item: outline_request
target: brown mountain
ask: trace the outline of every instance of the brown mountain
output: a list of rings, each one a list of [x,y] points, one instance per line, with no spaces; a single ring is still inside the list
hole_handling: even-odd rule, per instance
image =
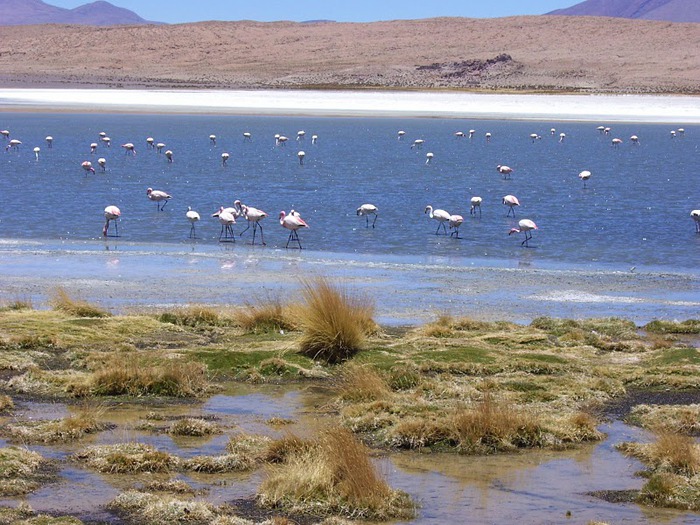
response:
[[[107,26],[114,25],[125,25],[146,24],[153,23],[145,20],[132,11],[112,5],[108,2],[102,0],[86,4],[73,9],[66,9],[50,5],[40,0],[0,0],[0,25],[8,26],[13,25],[46,24],[73,24]]]
[[[212,22],[189,24],[97,27],[56,25],[0,27],[0,85],[46,87],[63,86],[229,88],[293,88],[306,87],[501,90],[528,91],[567,91],[591,93],[700,93],[700,25],[600,17],[530,16],[495,19],[446,18],[368,23]]]
[[[558,15],[577,16],[581,15],[588,16],[600,16],[678,22],[700,22],[700,1],[696,0],[587,0],[568,8],[556,10],[547,14]]]

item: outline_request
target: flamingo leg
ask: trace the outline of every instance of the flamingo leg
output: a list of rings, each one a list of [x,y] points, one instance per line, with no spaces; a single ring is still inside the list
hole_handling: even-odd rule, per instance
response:
[[[227,233],[230,233],[230,237],[235,243],[235,236],[232,225],[228,224],[227,227]]]
[[[115,220],[115,237],[119,237],[118,226],[118,221]]]
[[[160,209],[160,211],[163,211],[166,204],[167,204],[168,200],[166,199],[163,203],[163,204]]]
[[[226,227],[222,224],[219,237],[219,241],[221,241],[221,239],[224,233],[224,228]]]
[[[366,219],[366,228],[369,228],[369,220],[368,215],[365,215]]]
[[[372,227],[375,228],[376,221],[378,217],[378,216],[376,213],[373,221]]]
[[[241,231],[239,235],[242,236],[244,232],[245,233],[250,227],[250,221],[248,221],[247,227],[242,231]]]
[[[193,224],[192,222],[191,227],[189,238],[196,238],[196,234],[194,222]]]
[[[261,239],[262,245],[266,245],[265,240],[264,242],[263,228],[261,224],[256,223],[256,225],[260,228],[261,234]]]
[[[289,235],[287,243],[285,247],[287,249],[289,244],[293,237],[294,231],[295,230],[291,230]]]
[[[298,234],[298,233],[295,229],[294,234],[295,240],[296,240],[299,246],[299,249],[303,249],[302,248]]]

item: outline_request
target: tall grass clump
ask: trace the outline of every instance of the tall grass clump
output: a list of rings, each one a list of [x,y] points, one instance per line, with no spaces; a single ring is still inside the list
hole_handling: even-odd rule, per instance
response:
[[[221,314],[218,309],[213,308],[201,305],[190,305],[188,306],[176,308],[162,313],[157,317],[160,322],[181,326],[195,328],[213,326],[229,326],[232,322],[231,318]]]
[[[339,363],[352,357],[364,348],[367,334],[377,328],[372,318],[373,306],[367,302],[352,296],[346,291],[335,286],[323,277],[308,281],[302,281],[302,292],[305,303],[300,308],[300,320],[303,332],[300,342],[300,352],[306,356],[333,364]]]
[[[252,334],[278,332],[282,330],[294,330],[297,328],[292,318],[286,313],[285,308],[279,300],[267,300],[247,305],[235,312],[234,317],[237,324],[247,333],[254,333]]]
[[[333,428],[323,432],[311,447],[293,447],[282,463],[268,466],[268,475],[259,490],[258,499],[262,506],[282,508],[290,512],[338,514],[359,519],[384,521],[393,519],[414,517],[415,507],[407,494],[392,490],[378,474],[371,461],[367,448],[358,441],[348,429]]]
[[[1,308],[0,310],[15,311],[29,310],[33,310],[33,305],[30,298],[25,298],[19,299],[19,298],[10,302]]]
[[[0,496],[6,497],[26,494],[36,489],[39,485],[41,480],[40,469],[45,462],[41,455],[37,453],[24,448],[16,447],[5,447],[0,449]]]
[[[65,313],[79,317],[98,318],[109,317],[111,314],[105,310],[84,300],[72,298],[63,287],[57,287],[53,292],[50,300],[50,304],[54,310],[61,311]]]
[[[339,378],[338,390],[340,399],[357,402],[374,401],[386,398],[390,395],[390,390],[386,380],[373,368],[367,365],[362,365],[351,362],[347,362],[342,368]]]

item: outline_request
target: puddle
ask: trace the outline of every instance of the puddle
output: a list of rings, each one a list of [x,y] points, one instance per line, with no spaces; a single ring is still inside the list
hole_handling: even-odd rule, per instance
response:
[[[616,421],[601,428],[609,437],[603,442],[567,451],[534,451],[521,454],[481,457],[442,454],[392,453],[375,461],[391,486],[408,492],[422,505],[417,520],[399,523],[428,524],[460,523],[481,524],[506,523],[536,524],[587,523],[594,520],[618,524],[700,524],[700,515],[670,510],[645,509],[635,504],[610,503],[587,494],[599,490],[635,490],[641,488],[643,480],[633,475],[643,467],[637,460],[626,458],[614,449],[614,444],[627,440],[648,441],[650,437],[642,430]],[[231,385],[228,389],[202,403],[153,407],[123,404],[105,411],[104,419],[117,427],[78,443],[54,446],[29,446],[44,455],[61,461],[91,443],[145,442],[182,457],[223,453],[230,433],[244,431],[278,437],[289,431],[302,436],[315,434],[324,424],[323,409],[329,398],[327,393],[317,388],[300,389],[296,386],[271,386]],[[0,500],[0,505],[15,505],[22,499],[39,512],[74,513],[94,521],[120,523],[119,519],[104,511],[104,506],[122,491],[154,480],[181,479],[205,493],[199,497],[217,505],[253,497],[264,476],[264,471],[226,474],[176,473],[169,475],[109,475],[92,472],[65,461],[60,472],[60,480],[22,498]],[[225,427],[225,434],[206,438],[178,438],[136,429],[150,411],[165,417],[198,416],[212,418]],[[37,419],[69,414],[73,409],[60,404],[29,404],[21,407],[16,417]],[[272,417],[293,421],[279,428],[267,424]],[[167,426],[170,421],[154,421],[159,426]]]

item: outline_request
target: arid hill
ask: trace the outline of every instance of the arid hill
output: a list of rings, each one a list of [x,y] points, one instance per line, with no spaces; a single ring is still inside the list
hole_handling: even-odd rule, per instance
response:
[[[62,24],[74,24],[108,26],[122,24],[143,24],[152,23],[142,18],[132,11],[115,6],[105,0],[99,0],[82,5],[72,9],[58,7],[39,0],[0,0],[0,25],[19,25],[57,23]]]
[[[246,88],[293,87],[374,87],[434,89],[464,89],[638,93],[700,93],[700,25],[610,18],[549,16],[490,19],[443,18],[369,23],[213,22],[191,24],[103,27],[45,25],[41,26],[0,27],[0,84],[6,86]]]
[[[696,0],[586,0],[570,7],[553,11],[548,14],[618,17],[651,20],[659,20],[677,22],[700,22],[700,3]]]

